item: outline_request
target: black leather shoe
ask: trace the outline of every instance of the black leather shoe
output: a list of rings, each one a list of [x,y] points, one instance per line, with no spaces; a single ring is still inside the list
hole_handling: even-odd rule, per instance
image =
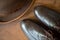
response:
[[[27,38],[30,40],[53,40],[53,39],[52,35],[42,28],[42,26],[39,26],[30,20],[25,20],[21,21],[21,27],[23,31],[25,34],[26,36],[27,34]]]
[[[41,22],[47,26],[49,27],[47,28],[50,28],[60,33],[60,14],[46,7],[42,6],[38,6],[36,7],[35,7],[34,11],[36,16]]]

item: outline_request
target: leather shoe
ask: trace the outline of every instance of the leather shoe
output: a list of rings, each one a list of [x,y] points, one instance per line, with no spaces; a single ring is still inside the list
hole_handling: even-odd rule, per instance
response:
[[[42,26],[40,26],[30,20],[24,20],[22,21],[21,22],[21,28],[29,40],[53,40],[53,39],[52,35],[42,28]]]
[[[60,15],[57,11],[56,13],[55,11],[48,8],[44,6],[39,6],[35,7],[34,11],[36,16],[41,22],[47,26],[49,26],[47,27],[58,32],[59,34],[60,32]]]

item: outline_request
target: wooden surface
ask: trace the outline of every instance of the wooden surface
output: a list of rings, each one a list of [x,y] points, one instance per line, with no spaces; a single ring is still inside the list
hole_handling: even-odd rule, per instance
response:
[[[42,4],[46,6],[59,12],[60,12],[60,0],[35,0],[35,2],[32,6],[30,10],[28,10],[28,12],[22,17],[18,20],[17,20],[14,22],[7,24],[2,24],[4,25],[0,24],[0,40],[29,40],[27,38],[22,31],[20,27],[20,22],[21,20],[29,18],[30,19],[37,20],[34,15],[34,14],[33,10],[35,6]]]

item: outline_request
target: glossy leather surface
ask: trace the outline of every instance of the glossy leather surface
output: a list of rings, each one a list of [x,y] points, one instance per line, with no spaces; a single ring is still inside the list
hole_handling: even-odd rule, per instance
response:
[[[48,27],[53,29],[59,32],[60,34],[60,14],[46,7],[42,6],[38,6],[34,8],[36,9],[34,11],[36,16],[39,20],[43,22],[43,24],[47,25]]]
[[[53,39],[52,35],[42,28],[42,26],[40,26],[29,20],[24,20],[22,21],[21,22],[21,28],[29,40],[53,40]]]

